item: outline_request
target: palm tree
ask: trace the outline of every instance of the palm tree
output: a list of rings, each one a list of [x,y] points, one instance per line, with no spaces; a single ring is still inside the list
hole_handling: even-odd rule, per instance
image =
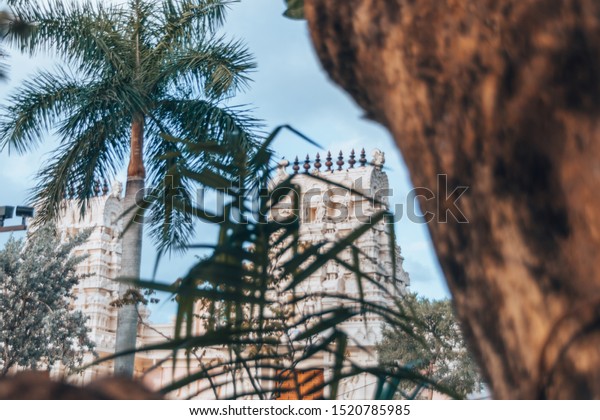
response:
[[[43,50],[55,51],[66,64],[53,71],[43,71],[27,82],[16,92],[0,118],[0,146],[23,154],[40,143],[44,132],[54,130],[62,142],[47,166],[40,171],[38,184],[33,191],[33,197],[40,207],[38,215],[41,222],[55,219],[60,202],[68,190],[74,191],[83,212],[94,185],[99,180],[114,177],[125,158],[129,155],[124,203],[126,209],[145,207],[144,190],[147,182],[154,186],[151,195],[162,194],[164,200],[154,200],[150,209],[151,235],[161,243],[161,249],[185,244],[193,232],[189,214],[178,210],[191,202],[193,185],[180,171],[212,164],[207,153],[192,157],[179,153],[182,146],[173,136],[204,144],[224,144],[235,131],[237,147],[251,148],[255,142],[251,133],[256,123],[241,110],[224,107],[222,102],[248,83],[248,71],[253,68],[252,57],[239,42],[228,42],[214,33],[222,25],[229,0],[131,0],[121,5],[108,5],[101,1],[53,1],[25,2],[14,5],[14,12],[19,18],[35,24],[35,30],[28,41],[13,40],[13,45],[31,53]],[[120,277],[139,279],[143,228],[137,211],[127,215],[128,227],[123,236],[123,250]],[[136,347],[137,309],[132,301],[119,307],[116,346],[116,353]],[[131,376],[133,372],[133,356],[116,358],[115,374]],[[121,298],[128,295],[127,286],[121,286]],[[243,138],[241,144],[237,139],[240,132]]]

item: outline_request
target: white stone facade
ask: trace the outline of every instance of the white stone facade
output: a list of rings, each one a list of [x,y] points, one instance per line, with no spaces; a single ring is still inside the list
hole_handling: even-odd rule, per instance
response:
[[[303,162],[295,161],[291,172],[295,174],[292,183],[299,186],[300,194],[297,200],[300,204],[301,219],[299,241],[307,247],[325,240],[333,244],[363,225],[368,218],[379,210],[388,208],[389,182],[383,167],[385,160],[382,152],[375,150],[370,164],[366,164],[364,150],[358,163],[354,158],[354,150],[350,156],[351,162],[344,162],[342,156],[321,161],[317,158],[313,162],[308,158]],[[381,220],[354,243],[362,252],[360,264],[361,272],[378,281],[377,285],[366,281],[362,281],[364,299],[384,306],[391,304],[390,298],[400,296],[407,291],[410,281],[402,266],[403,261],[398,245],[392,252],[389,231],[390,227]],[[375,365],[377,361],[375,346],[382,338],[384,320],[377,315],[369,314],[365,317],[355,317],[339,325],[349,336],[348,352],[352,361],[363,366]],[[334,261],[330,261],[322,270],[314,274],[300,286],[307,295],[317,292],[333,295],[342,294],[354,298],[361,297],[357,280],[352,272]],[[376,378],[363,374],[341,381],[337,399],[372,399]],[[299,313],[332,309],[343,303],[334,298],[324,298],[308,303],[312,308],[298,308]],[[273,189],[289,176],[287,168],[290,164],[284,160],[280,165],[272,185]],[[332,355],[325,354],[322,360],[311,361],[311,366],[333,366]],[[349,249],[340,254],[341,260],[352,266],[354,257]],[[396,256],[396,272],[393,276],[392,255]],[[331,373],[326,368],[325,375],[326,381]],[[353,194],[349,191],[356,191],[361,194]]]
[[[343,159],[324,159],[322,163],[317,160],[300,168],[297,161],[291,172],[297,172],[292,182],[300,187],[301,219],[299,241],[307,246],[326,239],[333,242],[353,231],[380,208],[387,206],[388,178],[383,170],[384,154],[375,150],[371,163],[367,165],[364,151],[359,161],[355,161],[353,152],[345,169]],[[119,237],[123,227],[119,217],[123,210],[118,184],[110,195],[105,190],[89,200],[85,216],[81,219],[79,207],[73,200],[66,200],[58,226],[60,232],[70,235],[87,228],[93,229],[90,238],[78,251],[90,255],[80,266],[80,273],[90,275],[78,285],[75,306],[90,317],[91,338],[95,342],[100,356],[112,354],[114,349],[117,310],[109,304],[117,297],[118,284],[114,281],[119,271],[121,248]],[[381,288],[367,282],[362,293],[368,300],[384,305],[390,304],[389,296],[402,296],[409,284],[409,278],[402,268],[403,259],[397,246],[392,254],[388,226],[380,221],[355,243],[368,257],[361,258],[361,268],[364,273],[377,280]],[[356,317],[339,325],[350,337],[348,352],[354,362],[364,365],[374,365],[377,361],[375,346],[380,339],[384,323],[379,316],[370,315],[365,319]],[[359,297],[357,281],[349,270],[332,261],[302,284],[302,292],[309,294],[313,292],[338,293]],[[185,360],[173,371],[173,363],[169,360],[159,368],[151,368],[157,363],[169,358],[170,353],[165,351],[136,354],[136,374],[150,371],[143,379],[152,388],[159,388],[186,373]],[[369,399],[373,395],[375,379],[363,374],[342,382],[337,397],[341,399]],[[147,325],[148,311],[144,308],[140,315],[143,321],[138,328],[138,347],[161,341],[164,336],[173,336],[173,325]],[[306,313],[339,305],[335,298],[309,300],[302,308],[297,308],[298,313]],[[97,376],[112,373],[112,362],[88,370],[81,379],[87,382]],[[271,187],[275,187],[290,175],[285,163],[279,167]],[[314,358],[307,367],[333,366],[326,355]],[[175,398],[195,394],[201,384],[193,385],[171,396]],[[207,349],[202,358],[208,361],[222,357],[219,349]],[[343,251],[341,260],[352,263],[354,257],[350,251]],[[212,392],[203,392],[197,398],[216,398]],[[392,255],[396,255],[396,274],[392,273]],[[341,186],[358,191],[364,195],[351,194]],[[224,397],[229,393],[226,388],[218,391]],[[201,332],[202,325],[194,326],[195,333]],[[326,368],[324,374],[326,380],[331,374]],[[278,209],[282,214],[286,209]]]

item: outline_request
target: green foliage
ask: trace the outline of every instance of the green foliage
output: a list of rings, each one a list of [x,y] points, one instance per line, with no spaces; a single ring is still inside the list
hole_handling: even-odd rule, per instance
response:
[[[22,153],[27,152],[43,140],[46,132],[55,132],[62,142],[46,166],[40,171],[32,199],[39,204],[38,221],[47,222],[56,218],[58,205],[71,185],[83,211],[96,179],[113,179],[130,152],[131,126],[133,119],[144,119],[144,157],[149,185],[170,185],[160,191],[176,193],[190,203],[199,180],[181,176],[176,170],[199,169],[209,164],[202,154],[191,156],[182,154],[181,143],[166,141],[165,133],[197,143],[226,144],[232,131],[240,133],[242,141],[235,145],[251,151],[255,143],[252,132],[258,125],[244,110],[226,106],[225,101],[247,85],[254,66],[251,55],[240,42],[226,40],[215,33],[222,23],[230,0],[132,0],[115,4],[102,1],[49,0],[20,2],[12,6],[19,19],[35,23],[35,31],[26,39],[15,37],[9,39],[12,45],[28,53],[53,52],[65,63],[52,71],[43,71],[28,80],[9,98],[10,102],[0,117],[0,147]],[[148,219],[153,222],[150,234],[164,246],[178,248],[192,236],[193,225],[169,205],[169,197],[164,196],[148,209]]]
[[[302,20],[304,19],[304,0],[284,0],[287,8],[283,15],[291,19]]]
[[[453,312],[450,300],[431,301],[426,298],[420,298],[410,293],[402,303],[406,312],[410,314],[409,322],[401,328],[394,326],[384,331],[384,340],[379,346],[381,365],[390,367],[401,366],[411,369],[423,375],[432,382],[452,390],[461,398],[465,398],[469,393],[482,391],[482,379],[475,363],[469,355]],[[430,398],[434,389],[430,384],[412,380],[401,380],[396,397]]]
[[[81,366],[85,352],[93,351],[94,345],[88,338],[87,318],[79,311],[71,311],[71,302],[74,297],[72,289],[82,279],[76,272],[76,267],[85,257],[76,257],[71,255],[72,250],[87,239],[89,231],[62,244],[52,228],[46,227],[35,232],[26,242],[11,238],[0,252],[0,331],[0,376],[5,376],[11,368],[16,367],[35,369],[48,369],[60,362],[69,371]]]

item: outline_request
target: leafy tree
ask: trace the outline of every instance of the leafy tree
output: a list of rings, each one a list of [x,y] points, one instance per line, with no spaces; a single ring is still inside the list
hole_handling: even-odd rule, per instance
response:
[[[74,297],[72,290],[82,277],[76,273],[76,267],[86,256],[72,256],[71,251],[87,239],[87,232],[62,244],[52,228],[47,227],[36,231],[28,241],[9,239],[0,255],[0,376],[6,376],[11,368],[16,367],[35,369],[49,369],[59,362],[69,370],[81,365],[86,352],[93,351],[94,345],[89,339],[85,315],[80,311],[71,311],[71,304]]]
[[[400,328],[390,328],[384,331],[384,341],[379,345],[380,363],[389,366],[403,366],[417,371],[436,384],[452,390],[459,396],[464,397],[473,392],[481,391],[482,381],[476,365],[465,346],[460,330],[453,313],[450,300],[431,300],[409,294],[403,304],[411,315],[408,323]],[[434,389],[431,384],[412,380],[402,380],[399,385],[397,396],[432,399]]]
[[[28,41],[14,40],[15,45],[31,53],[42,50],[54,50],[66,64],[53,71],[43,71],[27,82],[13,96],[0,121],[0,145],[21,153],[30,150],[40,142],[44,131],[54,130],[62,142],[47,166],[41,170],[34,197],[40,207],[38,217],[43,222],[52,221],[70,183],[83,211],[86,201],[96,179],[111,178],[128,155],[127,181],[124,201],[126,209],[144,207],[152,224],[151,234],[161,245],[161,251],[179,248],[187,242],[193,231],[190,215],[179,210],[190,205],[199,178],[190,179],[181,175],[191,168],[198,170],[212,163],[204,155],[181,154],[181,143],[162,135],[168,133],[198,143],[218,144],[228,141],[228,133],[239,132],[241,141],[234,146],[248,151],[253,143],[251,132],[256,124],[241,111],[224,107],[222,102],[248,83],[248,73],[253,67],[250,54],[239,42],[228,42],[214,34],[223,22],[229,0],[131,0],[118,5],[111,5],[101,1],[69,2],[51,0],[23,2],[14,6],[15,14],[21,19],[35,23],[35,30]],[[139,278],[141,260],[142,220],[137,213],[127,217],[128,228],[124,234],[121,277]],[[116,352],[135,347],[137,324],[135,304],[119,307]],[[117,374],[132,375],[133,357],[118,358],[114,367]],[[159,198],[149,207],[143,205],[143,192],[148,180],[153,189],[148,195]],[[124,285],[121,296],[128,292]]]

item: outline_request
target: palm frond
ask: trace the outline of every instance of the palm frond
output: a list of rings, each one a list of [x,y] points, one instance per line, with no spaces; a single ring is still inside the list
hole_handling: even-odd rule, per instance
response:
[[[148,175],[149,192],[146,197],[148,208],[146,212],[150,235],[158,246],[159,252],[170,252],[174,250],[181,252],[190,241],[194,232],[193,218],[191,214],[197,185],[181,174],[181,169],[187,165],[177,142],[166,141],[162,137],[164,129],[157,125],[155,121],[149,121],[148,139],[153,140],[151,145],[149,159],[153,164]]]
[[[223,24],[227,8],[230,4],[235,2],[235,0],[211,0],[179,1],[167,0],[162,2],[163,12],[161,18],[161,27],[159,32],[161,35],[157,41],[154,55],[160,59],[175,45],[188,46],[194,42],[198,36],[203,36],[208,33],[212,33]]]
[[[226,41],[222,38],[204,40],[200,43],[174,53],[173,59],[166,63],[155,84],[160,85],[171,86],[176,90],[200,89],[209,99],[222,98],[248,86],[249,80],[249,72],[255,68],[253,57],[242,43],[238,41]]]
[[[14,37],[8,38],[11,44],[25,52],[32,53],[43,51],[56,51],[62,59],[83,71],[93,75],[100,68],[107,66],[115,71],[126,72],[133,66],[127,58],[130,51],[130,44],[123,35],[128,33],[127,21],[121,8],[100,1],[94,2],[88,0],[84,2],[55,0],[22,2],[14,6],[15,14],[21,19],[34,24],[34,29],[28,38]]]
[[[148,124],[146,153],[150,162],[148,173],[148,183],[150,191],[147,213],[150,229],[150,233],[161,252],[182,251],[190,241],[194,230],[193,218],[199,213],[194,203],[198,188],[211,187],[211,168],[218,171],[217,164],[231,159],[230,149],[251,151],[256,145],[253,130],[257,122],[244,113],[221,107],[205,101],[166,99],[159,103]],[[184,140],[173,136],[184,136]],[[195,172],[203,175],[194,176]],[[213,178],[220,175],[214,174]]]
[[[248,111],[239,107],[224,107],[207,100],[182,99],[174,97],[166,97],[157,104],[154,119],[162,122],[165,132],[190,142],[205,143],[211,142],[225,144],[229,141],[238,142],[247,152],[258,145],[255,133],[262,125],[259,121],[249,115]],[[202,155],[196,155],[197,161],[205,157]],[[194,152],[193,148],[190,152]]]
[[[6,53],[1,47],[0,50],[0,81],[8,79],[7,78],[8,71],[8,67],[4,62],[4,61],[8,55]]]
[[[92,195],[92,189],[96,181],[113,179],[125,157],[128,149],[127,142],[122,141],[129,137],[129,121],[121,110],[114,108],[105,109],[103,114],[92,112],[86,124],[72,131],[66,130],[74,135],[65,139],[63,143],[53,154],[48,165],[39,172],[37,185],[31,193],[31,198],[37,205],[39,210],[36,219],[42,224],[56,219],[62,201],[66,195],[68,189],[72,189],[79,204],[81,213],[85,212],[88,200]]]
[[[221,164],[232,159],[230,149],[250,151],[256,145],[251,129],[255,121],[242,113],[222,108],[205,101],[165,101],[161,102],[155,117],[149,123],[147,155],[152,164],[149,169],[148,178],[149,192],[147,214],[150,227],[150,233],[161,252],[184,251],[186,246],[191,240],[194,229],[193,219],[199,214],[194,204],[198,189],[203,187],[224,188],[231,185],[231,178],[224,178],[219,174],[217,162]],[[163,134],[167,132],[182,135],[188,140],[184,140]],[[224,181],[217,184],[211,181],[220,178]]]
[[[24,153],[39,143],[43,134],[52,128],[62,113],[68,111],[86,91],[86,87],[69,72],[60,69],[54,73],[45,71],[40,73],[34,78],[25,82],[21,88],[8,99],[12,104],[5,108],[0,121],[0,150],[6,148],[13,148],[19,153]]]

